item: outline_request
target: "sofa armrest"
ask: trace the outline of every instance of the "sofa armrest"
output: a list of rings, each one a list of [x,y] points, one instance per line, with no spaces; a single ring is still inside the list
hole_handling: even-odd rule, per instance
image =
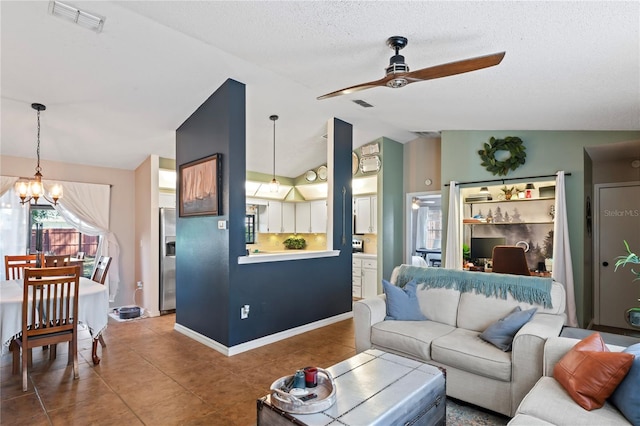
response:
[[[559,336],[565,320],[564,315],[557,315],[536,313],[531,320],[520,329],[514,338],[512,346],[512,397],[511,414],[514,415],[517,408],[521,401],[543,374],[543,362],[545,341],[549,338]]]
[[[561,337],[556,337],[552,338],[549,338],[545,344],[544,352],[543,375],[552,377],[554,368],[557,362],[576,344],[581,341],[580,339]],[[610,351],[615,352],[620,352],[624,350],[624,347],[606,344]]]
[[[355,344],[357,353],[367,350],[371,348],[371,327],[375,324],[384,320],[386,316],[386,309],[385,294],[363,299],[358,301],[353,304],[353,308],[355,327]]]

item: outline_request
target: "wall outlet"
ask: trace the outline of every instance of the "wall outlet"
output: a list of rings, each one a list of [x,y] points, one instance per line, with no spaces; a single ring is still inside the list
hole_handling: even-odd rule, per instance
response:
[[[218,223],[218,229],[225,230],[223,229],[227,229],[227,221],[225,220],[219,220]]]
[[[241,319],[247,319],[249,315],[250,307],[250,305],[245,305],[241,307]]]

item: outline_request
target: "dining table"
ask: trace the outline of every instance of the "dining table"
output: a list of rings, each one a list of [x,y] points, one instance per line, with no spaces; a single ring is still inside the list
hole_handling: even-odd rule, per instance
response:
[[[97,354],[97,346],[99,337],[106,328],[108,322],[109,300],[107,287],[82,276],[79,281],[79,293],[77,321],[79,325],[86,325],[92,338],[92,360],[95,366],[101,361]],[[0,281],[0,341],[2,345],[2,354],[8,353],[13,338],[22,332],[23,279]]]

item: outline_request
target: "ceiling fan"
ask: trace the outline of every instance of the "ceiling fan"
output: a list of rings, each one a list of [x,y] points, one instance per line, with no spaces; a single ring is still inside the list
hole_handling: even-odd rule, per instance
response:
[[[378,80],[360,84],[332,92],[318,97],[317,99],[320,100],[341,95],[348,94],[358,91],[379,86],[395,88],[400,88],[411,83],[454,75],[486,68],[497,65],[501,62],[506,52],[502,52],[463,60],[439,65],[410,72],[408,65],[404,61],[405,57],[398,53],[408,44],[407,38],[400,36],[393,36],[388,39],[386,43],[390,48],[395,50],[395,55],[390,58],[390,63],[386,70],[386,76]]]

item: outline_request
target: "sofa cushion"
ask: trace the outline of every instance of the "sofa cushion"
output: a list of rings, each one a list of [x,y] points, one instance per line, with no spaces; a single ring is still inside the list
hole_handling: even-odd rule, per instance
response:
[[[422,314],[416,295],[416,281],[411,281],[401,288],[394,285],[385,280],[382,280],[383,287],[386,298],[386,320],[419,321],[428,319]]]
[[[582,407],[588,411],[602,407],[607,399],[623,379],[629,370],[635,358],[632,354],[612,352],[607,348],[599,333],[594,333],[576,344],[556,365],[553,373],[554,377],[567,391],[572,398]]]
[[[511,355],[480,339],[477,332],[458,328],[450,333],[433,340],[431,350],[431,356],[434,361],[471,373],[507,382],[511,380]]]
[[[624,350],[625,353],[629,353],[634,355],[635,359],[629,371],[623,380],[618,386],[612,395],[610,400],[633,425],[640,425],[640,343],[631,346]]]
[[[523,312],[518,305],[512,312],[505,317],[493,323],[479,335],[480,338],[494,345],[498,348],[504,351],[510,351],[515,334],[528,322],[535,313],[538,308],[534,308],[524,311]]]
[[[431,344],[434,339],[452,332],[455,328],[451,326],[431,321],[382,321],[372,326],[371,331],[371,342],[374,347],[396,353],[401,353],[413,358],[427,361],[431,360]]]
[[[607,403],[599,410],[587,411],[574,402],[561,385],[553,377],[542,376],[524,398],[517,409],[517,416],[522,415],[533,417],[558,426],[571,426],[580,425],[591,426],[624,425],[629,424],[621,414],[612,404]],[[519,423],[513,422],[513,424],[529,424],[527,423]]]
[[[466,292],[461,293],[458,311],[457,326],[464,329],[480,332],[484,331],[488,327],[493,323],[506,316],[510,313],[518,306],[518,302],[512,298],[503,299],[495,297],[488,297],[483,294],[478,293],[474,291]]]
[[[456,290],[439,288],[425,288],[420,284],[418,284],[416,294],[422,313],[431,320],[452,326],[456,326],[457,311],[460,297],[460,292]]]

